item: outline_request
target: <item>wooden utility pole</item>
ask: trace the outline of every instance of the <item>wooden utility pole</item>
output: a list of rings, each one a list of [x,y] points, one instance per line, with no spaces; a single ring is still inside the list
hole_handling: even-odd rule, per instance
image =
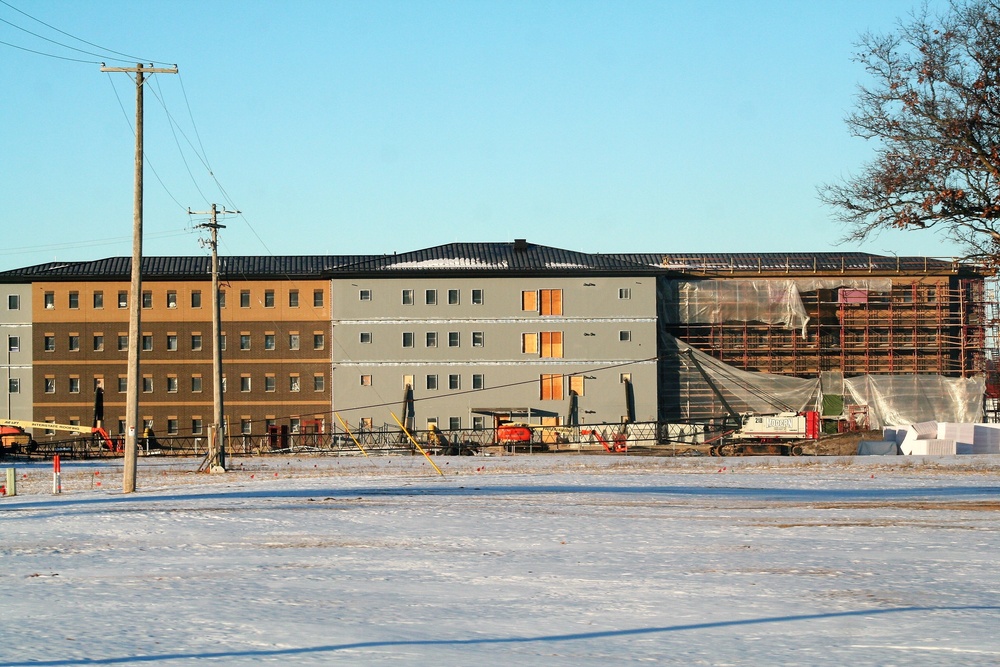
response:
[[[195,212],[188,210],[189,215],[210,215],[210,222],[197,225],[198,228],[209,229],[211,233],[209,244],[212,252],[212,301],[213,323],[213,421],[208,456],[206,460],[207,469],[211,472],[224,471],[226,463],[224,414],[222,385],[221,320],[218,249],[218,230],[226,227],[217,222],[217,214],[237,214],[241,211],[218,210],[217,205],[213,203],[209,212]]]
[[[126,409],[126,424],[123,479],[123,493],[130,493],[136,491],[137,453],[137,437],[139,427],[139,411],[140,379],[139,368],[141,341],[141,283],[143,196],[143,94],[144,73],[178,73],[177,67],[167,68],[156,68],[139,63],[133,68],[117,68],[107,67],[102,64],[100,71],[136,73],[136,101],[134,201],[133,236],[133,250],[131,264],[130,309]]]

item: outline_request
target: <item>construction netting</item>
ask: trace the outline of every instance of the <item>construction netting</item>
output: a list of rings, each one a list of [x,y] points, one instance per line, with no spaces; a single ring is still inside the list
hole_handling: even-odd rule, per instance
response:
[[[929,421],[969,423],[983,420],[984,377],[964,378],[949,378],[937,375],[864,375],[845,378],[841,373],[823,373],[820,378],[806,379],[737,369],[693,348],[666,333],[662,333],[661,350],[661,419],[670,422],[689,422],[721,419],[729,412],[767,414],[816,410],[826,417],[842,417],[846,405],[865,406],[869,428]],[[836,405],[838,411],[831,415],[830,405]]]

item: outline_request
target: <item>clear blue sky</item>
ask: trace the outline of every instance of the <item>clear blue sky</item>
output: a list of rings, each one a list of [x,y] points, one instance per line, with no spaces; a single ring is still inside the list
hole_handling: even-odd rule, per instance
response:
[[[861,251],[945,257],[959,252],[929,232],[890,233],[863,245],[837,245],[844,232],[816,197],[816,186],[857,170],[874,148],[850,136],[843,121],[864,72],[850,57],[862,31],[889,31],[919,0],[541,1],[369,1],[341,2],[183,1],[160,3],[3,0],[35,18],[102,48],[88,47],[0,3],[0,19],[61,43],[108,56],[75,53],[0,22],[0,41],[48,53],[121,66],[140,60],[178,64],[181,75],[154,75],[145,96],[145,255],[204,255],[186,210],[206,211],[212,202],[243,210],[222,233],[222,253],[252,255],[391,253],[456,241],[509,241],[515,238],[587,252],[730,252]],[[4,232],[0,270],[55,260],[85,260],[131,254],[135,86],[126,74],[101,74],[98,65],[53,59],[0,45],[0,210]],[[110,50],[131,56],[115,63]]]

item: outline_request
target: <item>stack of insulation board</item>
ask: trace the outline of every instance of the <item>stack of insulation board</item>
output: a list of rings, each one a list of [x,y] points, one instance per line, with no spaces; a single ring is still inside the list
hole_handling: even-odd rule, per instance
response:
[[[902,426],[888,427],[883,430],[884,439],[899,444],[901,452],[906,455],[944,455],[967,454],[1000,454],[1000,424],[949,423],[932,421]]]

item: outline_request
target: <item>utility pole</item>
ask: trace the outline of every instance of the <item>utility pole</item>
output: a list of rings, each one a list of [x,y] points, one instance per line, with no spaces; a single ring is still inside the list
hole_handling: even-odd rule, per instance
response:
[[[136,491],[137,453],[137,433],[139,426],[139,409],[140,379],[139,368],[141,341],[141,273],[142,251],[143,193],[143,93],[144,73],[178,73],[177,67],[167,68],[157,68],[139,63],[133,68],[117,68],[107,67],[102,64],[100,71],[135,73],[136,88],[135,163],[134,191],[133,246],[131,268],[130,303],[126,412],[126,424],[123,479],[123,493],[130,493]]]
[[[207,468],[210,472],[220,472],[225,470],[226,458],[224,440],[225,434],[222,383],[223,378],[221,344],[221,320],[218,249],[218,230],[226,227],[217,222],[217,214],[237,214],[241,211],[218,210],[217,205],[213,203],[209,212],[195,212],[188,210],[189,215],[210,215],[210,222],[197,225],[198,228],[209,229],[211,233],[209,244],[212,252],[212,301],[213,323],[213,402],[214,406],[212,430],[208,456],[206,460]]]

